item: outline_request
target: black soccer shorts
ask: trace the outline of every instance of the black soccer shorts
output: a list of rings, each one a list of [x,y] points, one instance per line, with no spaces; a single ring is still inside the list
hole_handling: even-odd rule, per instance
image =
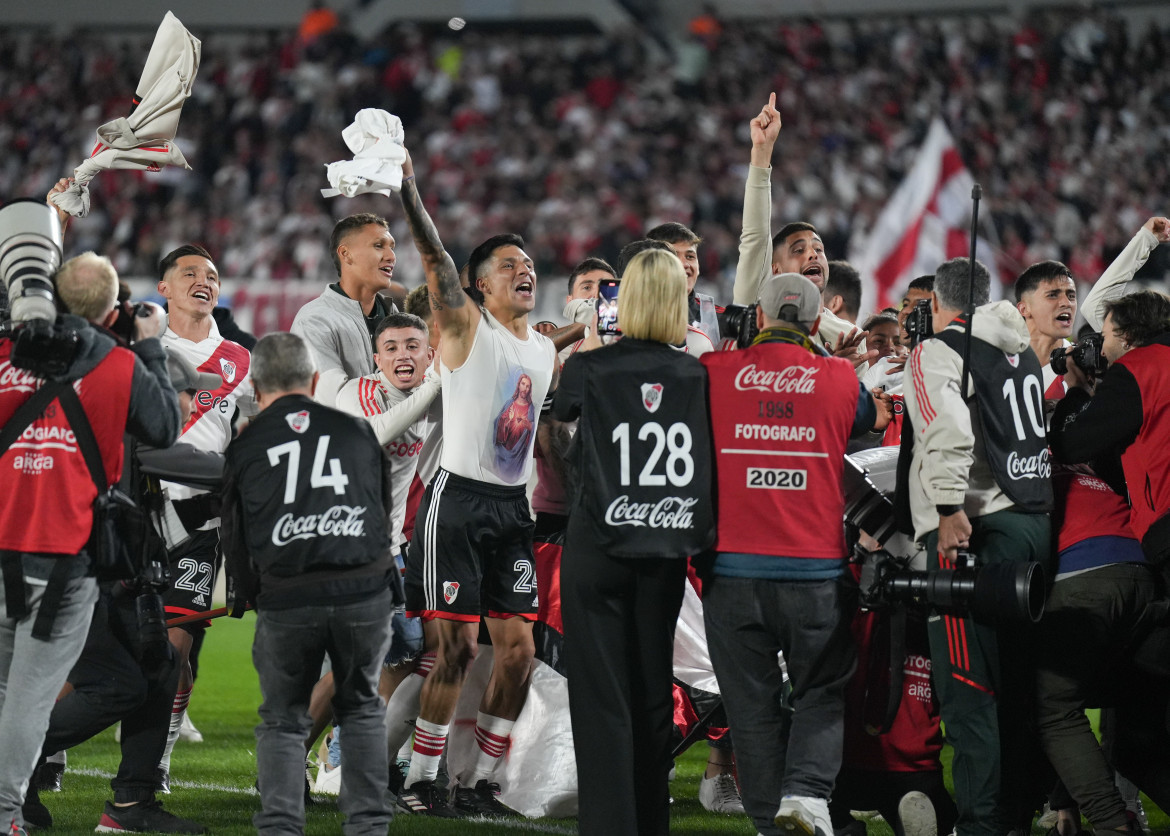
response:
[[[163,595],[164,607],[168,618],[203,612],[212,609],[212,596],[219,568],[222,563],[219,545],[219,528],[191,532],[190,538],[168,552],[168,570],[170,577],[170,589]],[[210,621],[204,620],[180,626],[189,631],[210,625]]]
[[[461,477],[440,469],[422,498],[406,564],[407,615],[477,623],[482,616],[501,618],[517,616],[534,621],[538,610],[537,586],[533,555],[533,524],[524,487],[499,486]]]

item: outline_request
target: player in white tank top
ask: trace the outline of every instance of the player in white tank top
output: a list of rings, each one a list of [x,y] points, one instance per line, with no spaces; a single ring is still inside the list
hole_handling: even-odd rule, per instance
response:
[[[529,327],[525,339],[518,338],[484,309],[477,325],[472,348],[462,366],[451,370],[445,363],[440,366],[445,415],[445,441],[439,465],[447,471],[478,481],[510,486],[526,484],[533,465],[532,451],[537,421],[552,378],[555,353],[552,342]]]
[[[421,201],[408,155],[400,199],[427,278],[435,326],[439,330],[444,422],[440,472],[424,496],[415,538],[407,565],[408,610],[416,609],[412,582],[425,594],[426,606],[418,607],[440,630],[439,656],[423,688],[410,771],[398,803],[417,813],[440,815],[450,812],[444,795],[433,783],[470,658],[476,653],[479,625],[474,616],[442,607],[458,599],[461,584],[445,581],[442,572],[475,565],[485,578],[490,571],[498,592],[501,567],[498,554],[443,554],[444,569],[428,544],[458,542],[462,509],[455,503],[439,503],[443,484],[463,479],[470,488],[480,484],[484,497],[521,491],[531,471],[536,424],[545,396],[555,385],[555,348],[529,326],[528,316],[535,306],[536,273],[519,236],[496,236],[472,253],[469,276],[482,308],[464,291],[457,271]],[[465,811],[490,815],[511,812],[496,799],[501,789],[491,776],[526,698],[534,650],[531,621],[532,613],[516,609],[485,618],[493,645],[493,668],[480,708],[475,734],[480,747],[473,763],[457,777],[454,805]],[[527,559],[514,560],[531,572],[531,518],[514,523],[528,527],[494,534],[527,545]],[[531,582],[527,573],[516,581],[516,589]],[[508,504],[514,514],[516,501],[499,502],[500,509]],[[481,594],[479,606],[493,606]]]

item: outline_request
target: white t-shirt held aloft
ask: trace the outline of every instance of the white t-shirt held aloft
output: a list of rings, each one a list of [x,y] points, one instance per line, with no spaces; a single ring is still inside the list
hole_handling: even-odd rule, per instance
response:
[[[533,460],[532,454],[540,410],[551,383],[556,356],[552,342],[529,327],[526,339],[518,339],[483,309],[468,359],[457,369],[451,370],[441,363],[443,417],[443,447],[440,460],[442,469],[469,479],[503,486],[521,486],[526,484],[531,473]]]

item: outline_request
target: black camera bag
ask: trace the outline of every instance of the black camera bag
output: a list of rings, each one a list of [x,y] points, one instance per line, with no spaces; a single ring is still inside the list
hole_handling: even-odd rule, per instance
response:
[[[94,574],[100,582],[136,578],[152,558],[157,559],[164,547],[146,511],[115,486],[108,485],[97,442],[79,399],[72,386],[65,384],[59,398],[98,491],[93,506],[93,524],[88,550],[93,561]]]

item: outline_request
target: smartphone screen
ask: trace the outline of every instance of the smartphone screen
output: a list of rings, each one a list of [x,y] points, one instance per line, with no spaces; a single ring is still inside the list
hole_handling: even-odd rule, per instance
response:
[[[599,295],[597,304],[598,316],[598,334],[603,335],[612,335],[621,333],[618,327],[618,299],[620,282],[615,279],[607,279],[599,281]]]

